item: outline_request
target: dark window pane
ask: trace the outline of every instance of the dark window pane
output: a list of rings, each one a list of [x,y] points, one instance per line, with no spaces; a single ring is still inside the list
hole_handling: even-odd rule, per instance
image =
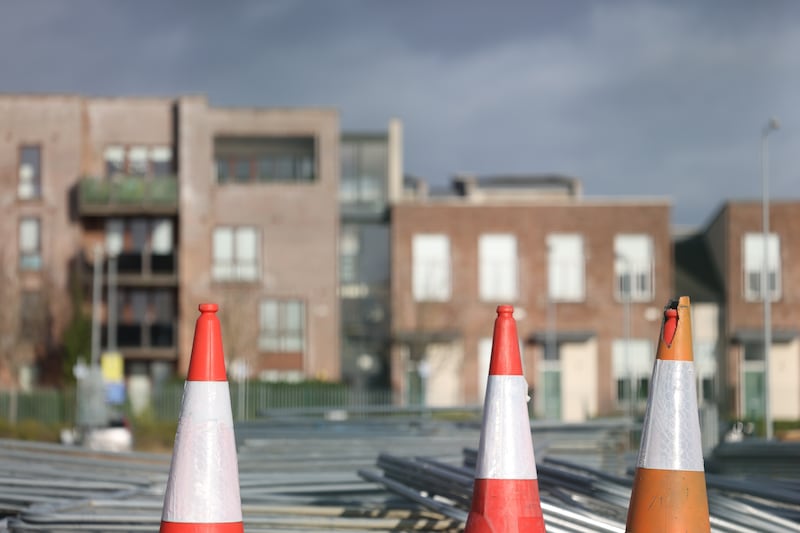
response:
[[[217,182],[221,184],[226,183],[230,181],[230,177],[229,162],[225,159],[218,158],[216,161],[217,175]]]
[[[244,159],[245,160],[240,159],[235,162],[235,178],[237,182],[249,182],[251,178],[251,164],[250,160]]]
[[[290,156],[282,156],[275,159],[275,179],[282,181],[290,181],[294,179],[294,159]]]
[[[297,165],[298,179],[301,181],[310,182],[314,180],[314,161],[312,157],[308,156],[303,156],[298,160]]]
[[[258,169],[259,181],[264,182],[274,181],[274,162],[272,158],[268,156],[264,156],[259,160]]]

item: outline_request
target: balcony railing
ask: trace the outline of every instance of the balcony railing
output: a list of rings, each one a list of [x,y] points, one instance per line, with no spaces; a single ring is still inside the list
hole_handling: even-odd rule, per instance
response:
[[[116,328],[117,346],[120,352],[127,358],[139,358],[168,359],[177,357],[177,328],[175,322],[153,322],[151,323],[119,323]],[[108,328],[107,324],[102,324],[102,344],[107,347],[107,340]]]
[[[118,286],[137,287],[174,287],[178,285],[177,253],[161,254],[146,251],[122,252],[117,255],[116,282]],[[87,257],[81,255],[82,273],[83,279],[91,281],[93,264]],[[103,280],[104,284],[108,282],[109,262],[106,258],[101,265],[104,273]]]
[[[173,214],[177,212],[178,206],[178,181],[175,176],[151,178],[132,176],[120,176],[109,179],[93,177],[86,177],[80,181],[78,191],[78,208],[81,215],[132,214]]]

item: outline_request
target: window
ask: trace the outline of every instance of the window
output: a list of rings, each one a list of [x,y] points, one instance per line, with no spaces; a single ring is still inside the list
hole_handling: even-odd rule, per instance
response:
[[[360,243],[358,229],[356,226],[343,226],[340,238],[340,273],[341,281],[347,283],[356,281],[358,274],[358,263],[360,247]]]
[[[765,363],[763,343],[755,343],[747,342],[742,345],[743,354],[741,368],[741,408],[742,416],[749,419],[763,419],[765,411]]]
[[[255,227],[216,227],[213,234],[213,252],[212,275],[213,279],[223,281],[252,281],[258,279],[259,273],[259,257],[258,234]]]
[[[479,237],[479,291],[482,301],[503,302],[515,301],[518,296],[518,280],[517,241],[515,236],[510,234],[484,234]]]
[[[105,239],[106,253],[112,256],[116,256],[123,252],[124,246],[124,238],[125,232],[124,221],[121,219],[110,219],[112,218],[106,220],[106,232]]]
[[[618,300],[623,301],[627,300],[634,301],[650,301],[654,298],[653,281],[653,242],[650,236],[642,234],[621,234],[615,236],[614,243],[616,288],[615,293]]]
[[[341,168],[340,191],[340,200],[345,203],[366,204],[382,203],[385,199],[385,189],[388,178],[388,150],[385,138],[365,138],[359,139],[351,138],[342,140],[340,147]]]
[[[173,171],[173,149],[169,146],[135,146],[127,147],[120,145],[107,146],[104,152],[105,174],[107,178],[123,175],[127,175],[143,177],[163,177],[171,175]]]
[[[47,321],[47,309],[41,292],[36,290],[24,290],[21,292],[20,313],[20,338],[27,341],[42,341],[46,332],[45,329]]]
[[[25,270],[39,271],[42,267],[41,248],[41,224],[38,218],[27,217],[20,220],[19,229],[19,251],[20,269]]]
[[[151,169],[153,177],[162,177],[172,175],[172,149],[169,147],[162,146],[160,147],[152,147],[150,153]]]
[[[156,219],[151,222],[152,227],[151,238],[151,250],[153,254],[160,255],[167,255],[173,253],[173,227],[172,220],[168,219]]]
[[[616,396],[617,404],[621,406],[628,405],[633,397],[636,404],[642,404],[646,402],[649,389],[649,384],[652,372],[654,356],[652,345],[647,339],[631,339],[627,342],[623,339],[617,339],[612,342],[612,370],[616,385],[617,394]]]
[[[119,174],[123,174],[126,168],[125,161],[125,148],[121,146],[110,146],[105,149],[104,154],[106,174],[106,177],[112,177]]]
[[[717,372],[716,351],[716,342],[712,340],[699,339],[695,339],[694,344],[694,353],[695,367],[697,375],[697,380],[698,400],[700,404],[705,403],[711,403],[715,402],[716,396],[716,381],[715,377]]]
[[[548,294],[552,301],[568,301],[575,302],[585,300],[585,266],[583,236],[577,234],[552,234],[547,237],[548,255]]]
[[[413,237],[412,246],[413,294],[416,301],[446,301],[450,298],[451,287],[450,244],[448,235],[438,234],[418,234]]]
[[[41,150],[39,146],[22,146],[20,149],[20,156],[18,172],[18,197],[24,200],[41,198]]]
[[[313,137],[220,137],[215,139],[215,156],[218,184],[238,183],[303,182],[312,182],[315,178],[315,141]]]
[[[259,322],[259,350],[267,352],[303,352],[305,344],[305,303],[300,300],[275,300],[271,299],[262,301],[260,305]]]
[[[761,278],[764,267],[764,235],[757,233],[746,233],[743,238],[744,297],[746,301],[763,301],[764,297]],[[766,243],[767,247],[766,253],[767,279],[771,301],[779,300],[781,293],[781,278],[780,241],[778,235],[771,232],[767,237]]]

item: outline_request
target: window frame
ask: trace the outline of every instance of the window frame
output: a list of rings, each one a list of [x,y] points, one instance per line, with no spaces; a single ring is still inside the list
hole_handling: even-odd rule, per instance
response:
[[[411,243],[412,297],[415,302],[448,302],[452,296],[453,277],[452,264],[452,248],[450,235],[443,233],[417,233],[412,236]],[[425,277],[440,277],[445,282],[443,287],[432,289],[427,285],[422,289],[421,272],[422,266],[418,264],[416,246],[424,239],[433,237],[446,239],[446,258],[440,265],[438,260],[432,266],[428,265],[425,272],[432,271],[433,275],[429,274]]]
[[[23,216],[19,218],[17,237],[18,241],[17,245],[18,255],[18,266],[20,271],[35,272],[41,271],[43,267],[42,224],[41,218],[37,216]],[[35,222],[36,232],[36,243],[32,250],[23,250],[23,225],[27,222]],[[29,265],[26,259],[35,259],[32,265]]]
[[[43,194],[43,148],[42,143],[22,143],[18,146],[17,159],[17,198],[22,201],[36,201],[41,199]],[[21,190],[23,186],[21,173],[23,161],[23,153],[30,149],[35,149],[38,156],[38,170],[32,178],[31,183],[34,191],[28,196],[21,194]]]
[[[174,143],[107,143],[103,149],[103,177],[106,179],[113,179],[117,177],[134,177],[142,179],[160,179],[174,176],[176,171],[176,163],[175,158],[176,152]],[[146,169],[143,174],[134,174],[131,169],[130,151],[135,148],[144,150],[145,154]],[[111,149],[121,149],[123,156],[121,169],[116,172],[109,172],[107,153]],[[169,162],[166,164],[168,169],[167,173],[156,172],[157,165],[165,163],[162,161],[156,161],[154,157],[159,150],[168,150],[170,154]]]
[[[514,233],[504,232],[506,233],[497,232],[493,233],[482,233],[478,239],[478,291],[480,300],[484,302],[517,302],[519,298],[519,240]],[[490,262],[486,255],[494,252],[488,249],[492,239],[499,239],[493,246],[498,246],[497,242],[502,242],[501,247],[510,242],[512,246],[510,250],[511,256],[502,258],[500,262]],[[501,278],[511,280],[508,287],[489,281],[487,276],[491,273],[494,280],[498,273]],[[508,290],[507,294],[504,290]]]
[[[303,298],[276,297],[266,297],[260,299],[258,306],[258,333],[257,344],[259,353],[284,354],[304,354],[307,346],[308,316],[308,307],[306,302]],[[289,306],[299,306],[299,325],[296,329],[288,324],[291,320],[288,316]],[[265,315],[265,305],[275,305],[276,319],[274,326],[267,321]],[[294,349],[295,345],[286,345],[293,342],[299,342],[299,349]],[[274,348],[269,346],[270,341],[276,343]]]
[[[546,242],[548,251],[547,264],[548,271],[547,292],[550,301],[567,303],[582,302],[586,301],[586,247],[584,234],[578,233],[565,233],[560,232],[547,234]],[[576,237],[579,241],[579,252],[575,259],[575,267],[574,271],[563,268],[563,258],[557,258],[561,255],[566,256],[570,254],[555,252],[556,246],[554,241]],[[560,290],[561,285],[555,286],[553,274],[556,270],[560,272],[567,271],[568,275],[562,276],[568,283],[573,280],[571,274],[579,281],[580,289],[573,294],[568,291]],[[568,267],[572,266],[572,258],[569,258]]]
[[[212,228],[211,238],[212,242],[211,249],[211,278],[213,282],[232,283],[251,283],[261,281],[261,265],[262,261],[261,252],[262,247],[261,230],[258,226],[244,225],[230,225],[222,224]],[[237,242],[241,231],[253,231],[255,246],[253,264],[242,264],[245,260],[237,251]],[[216,257],[216,246],[217,233],[226,230],[230,232],[231,252],[230,264],[221,264],[221,260]],[[255,275],[249,276],[242,274],[244,267],[252,267]],[[228,267],[230,274],[220,274],[220,267]]]
[[[742,297],[744,301],[752,303],[765,301],[765,291],[761,284],[763,267],[764,241],[763,232],[747,232],[742,235],[741,243]],[[774,238],[775,244],[775,264],[771,266],[768,264],[767,283],[770,290],[770,302],[780,301],[782,297],[782,280],[781,241],[780,236],[775,232],[770,232],[767,236],[768,262],[772,263],[769,251],[769,241]],[[748,248],[747,242],[749,238],[757,242],[754,246],[758,249],[759,258],[758,265],[753,269],[748,268],[747,252]],[[757,288],[752,288],[751,279],[752,274],[757,274]],[[772,289],[772,279],[770,275],[774,275],[774,289]]]
[[[617,302],[652,302],[655,297],[655,241],[652,235],[645,233],[618,233],[614,235],[613,250],[614,295]],[[649,248],[649,257],[645,268],[636,268],[635,262],[633,268],[631,265],[637,258],[626,257],[622,260],[623,255],[618,249],[618,240],[627,237],[641,237],[645,238]],[[627,280],[627,295],[624,289],[623,280]]]
[[[319,181],[318,159],[319,143],[316,135],[264,135],[258,136],[236,135],[219,135],[214,138],[214,152],[213,156],[215,172],[214,181],[217,186],[255,184],[274,185],[299,184],[313,184]],[[240,149],[240,151],[253,153],[237,153],[229,147],[224,147],[218,151],[217,142],[226,143],[233,139],[266,140],[260,149]],[[291,176],[278,178],[276,173],[280,163],[289,162]],[[238,169],[240,165],[246,165],[248,170],[246,179],[238,179]],[[299,143],[309,142],[310,152],[300,147]],[[264,173],[264,167],[269,167],[271,176]],[[219,172],[222,165],[226,171],[223,175]],[[288,146],[282,145],[283,141],[288,141]],[[298,143],[298,146],[291,146],[291,143]],[[275,144],[269,144],[270,139]],[[306,172],[310,168],[310,174]]]

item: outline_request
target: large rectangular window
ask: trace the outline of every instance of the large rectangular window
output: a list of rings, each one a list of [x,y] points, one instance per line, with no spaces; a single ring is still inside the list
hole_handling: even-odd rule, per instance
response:
[[[305,303],[301,300],[284,300],[268,299],[261,302],[259,311],[259,350],[266,352],[273,352],[292,353],[303,352],[305,347]]]
[[[518,271],[517,238],[511,234],[482,234],[479,239],[479,291],[482,301],[499,302],[512,302],[518,300]]]
[[[18,198],[25,200],[41,198],[41,147],[32,145],[25,145],[20,148],[19,155],[18,180]]]
[[[583,237],[578,234],[552,234],[547,236],[548,256],[548,293],[551,300],[556,301],[574,302],[583,301],[585,297],[585,265]]]
[[[29,217],[25,217],[20,220],[19,227],[19,261],[20,269],[36,271],[41,270],[42,266],[41,245],[41,226],[39,218]]]
[[[244,183],[303,182],[313,182],[316,178],[315,141],[313,137],[217,137],[214,142],[215,158],[218,184]]]
[[[615,339],[612,344],[612,366],[613,376],[616,383],[616,398],[618,406],[629,406],[632,398],[635,405],[644,405],[647,400],[654,359],[652,343],[645,339]]]
[[[413,293],[415,301],[445,301],[449,300],[451,293],[450,241],[448,236],[443,234],[418,234],[413,237],[412,245]]]
[[[620,234],[615,236],[614,242],[615,264],[614,262],[616,280],[615,295],[619,301],[651,301],[654,297],[654,252],[652,236],[643,234]]]
[[[764,295],[762,288],[762,273],[764,268],[765,248],[764,235],[759,233],[746,233],[743,238],[743,255],[744,297],[746,301],[763,301]],[[769,233],[766,240],[766,252],[767,282],[771,301],[777,301],[781,295],[781,276],[780,243],[778,235],[774,233]]]
[[[220,226],[215,229],[213,235],[212,278],[219,281],[252,281],[259,278],[259,258],[258,231],[253,227],[238,227]]]
[[[388,150],[386,138],[382,137],[374,138],[346,138],[341,141],[340,150],[341,167],[340,186],[340,199],[343,203],[358,204],[375,204],[384,202],[386,195],[386,185],[388,178]]]

